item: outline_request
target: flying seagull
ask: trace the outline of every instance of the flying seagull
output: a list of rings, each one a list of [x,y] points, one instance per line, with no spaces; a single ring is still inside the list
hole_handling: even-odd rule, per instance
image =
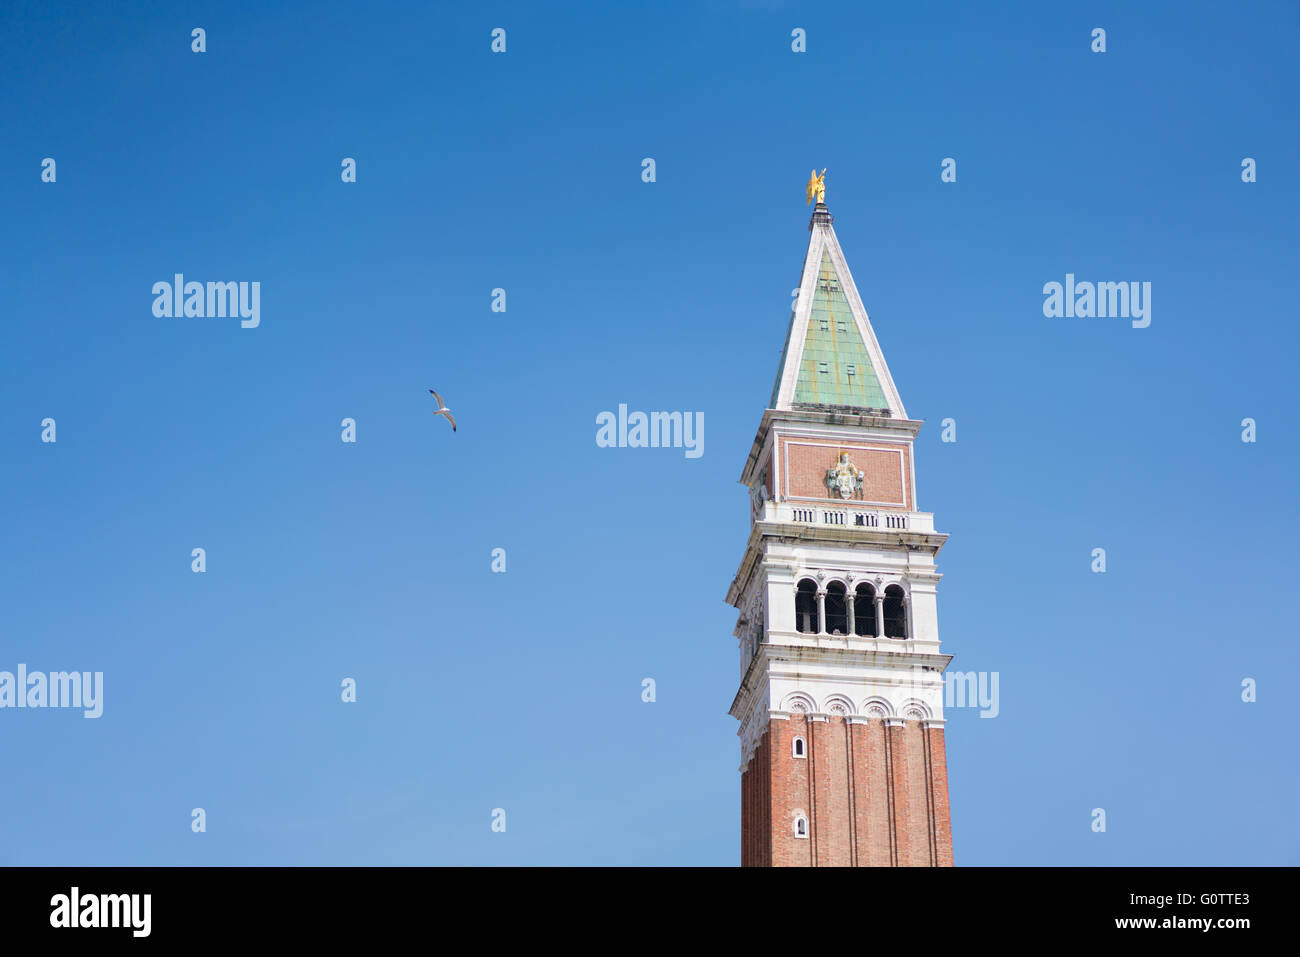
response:
[[[455,420],[450,411],[445,405],[442,399],[436,391],[430,389],[429,392],[434,396],[438,403],[439,407],[435,414],[438,415],[445,415],[449,421],[454,433],[456,430],[456,425]]]

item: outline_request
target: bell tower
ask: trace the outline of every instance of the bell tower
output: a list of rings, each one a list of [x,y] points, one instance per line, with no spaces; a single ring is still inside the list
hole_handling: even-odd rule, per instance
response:
[[[726,601],[738,609],[740,685],[729,711],[741,724],[742,866],[924,866],[953,864],[944,735],[943,672],[952,657],[941,653],[936,612],[937,555],[947,538],[917,506],[913,442],[923,422],[908,418],[836,237],[821,181],[814,175],[807,193],[818,200],[809,227],[811,235],[773,391],[739,481],[750,491],[751,531]]]

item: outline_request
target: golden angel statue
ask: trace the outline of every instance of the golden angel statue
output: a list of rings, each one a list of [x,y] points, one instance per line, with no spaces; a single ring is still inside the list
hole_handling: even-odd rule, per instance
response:
[[[825,196],[825,189],[824,178],[826,170],[824,167],[822,172],[819,176],[814,168],[811,174],[806,189],[807,200],[806,205],[813,201],[814,195],[819,204],[824,204]]]

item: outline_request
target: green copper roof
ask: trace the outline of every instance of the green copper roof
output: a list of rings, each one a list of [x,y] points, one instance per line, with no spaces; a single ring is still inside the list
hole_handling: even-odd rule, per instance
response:
[[[817,280],[808,327],[800,360],[793,402],[865,408],[888,409],[888,404],[828,252],[824,251]],[[771,406],[775,406],[793,329],[793,321],[783,352]]]

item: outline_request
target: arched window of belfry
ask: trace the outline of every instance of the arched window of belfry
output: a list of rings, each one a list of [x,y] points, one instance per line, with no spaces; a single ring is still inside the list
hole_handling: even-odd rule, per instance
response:
[[[907,637],[906,628],[905,593],[899,585],[890,585],[885,588],[883,605],[885,637],[902,639]]]
[[[817,602],[817,584],[811,579],[804,579],[799,582],[797,587],[795,607],[796,617],[795,627],[798,632],[816,634],[820,632]]]
[[[875,612],[875,587],[868,583],[862,583],[857,586],[854,596],[854,631],[857,636],[870,637],[875,636],[876,621]]]
[[[826,589],[825,605],[826,623],[825,631],[829,634],[842,636],[847,634],[846,588],[841,582],[831,582]]]

